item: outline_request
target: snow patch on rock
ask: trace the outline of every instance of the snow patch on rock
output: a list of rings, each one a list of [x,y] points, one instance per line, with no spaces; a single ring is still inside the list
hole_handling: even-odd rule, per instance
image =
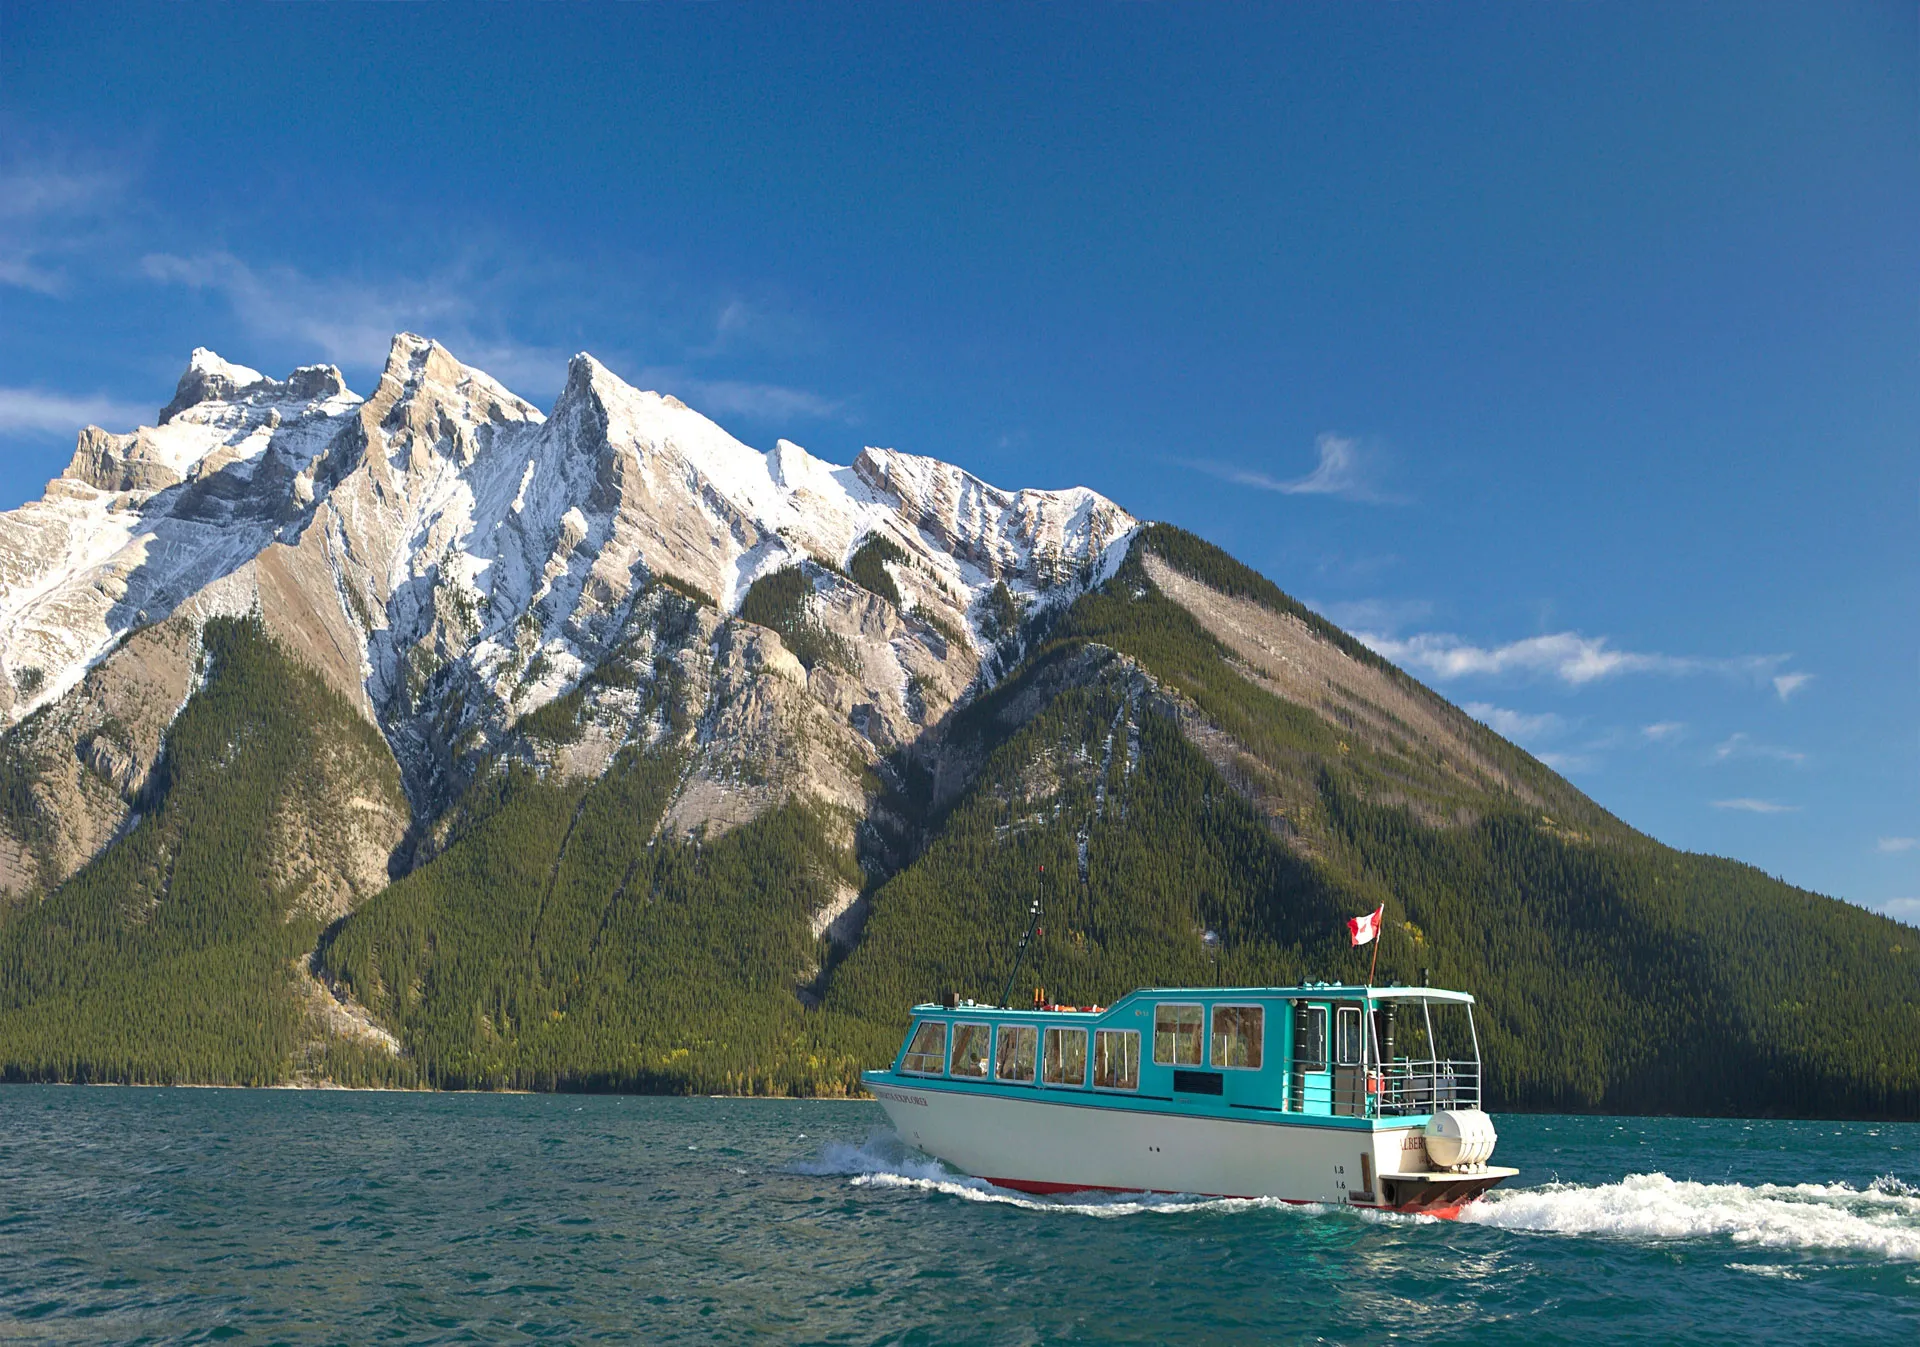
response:
[[[73,463],[40,500],[0,515],[0,722],[12,723],[66,693],[130,632],[176,612],[255,611],[322,650],[393,746],[417,806],[451,790],[459,763],[500,740],[518,719],[568,691],[621,641],[640,593],[660,575],[703,589],[730,616],[760,577],[811,559],[839,571],[871,534],[892,539],[907,559],[888,564],[906,614],[841,579],[818,600],[860,653],[855,671],[805,670],[783,648],[767,667],[782,683],[808,685],[857,724],[888,727],[875,744],[917,723],[923,689],[942,707],[960,692],[942,671],[948,632],[986,649],[972,618],[1001,582],[1031,607],[1065,600],[1112,573],[1136,522],[1089,489],[1007,491],[939,460],[876,447],[839,466],[784,438],[758,451],[676,399],[630,386],[588,353],[573,358],[565,387],[548,415],[426,337],[400,333],[370,397],[355,395],[330,365],[305,366],[279,380],[197,348],[158,424],[123,433],[82,430]]]

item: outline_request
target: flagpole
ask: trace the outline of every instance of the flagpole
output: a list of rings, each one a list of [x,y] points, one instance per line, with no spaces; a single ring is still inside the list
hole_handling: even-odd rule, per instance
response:
[[[1376,932],[1374,940],[1374,947],[1367,985],[1370,990],[1374,984],[1374,974],[1377,967],[1377,959],[1380,946],[1384,938],[1384,911],[1381,912],[1380,928]]]

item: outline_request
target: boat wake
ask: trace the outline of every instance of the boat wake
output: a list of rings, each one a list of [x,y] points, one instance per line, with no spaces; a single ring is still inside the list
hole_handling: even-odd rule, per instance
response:
[[[1860,1190],[1845,1184],[1756,1185],[1700,1183],[1673,1179],[1663,1173],[1633,1174],[1617,1183],[1598,1185],[1550,1184],[1535,1188],[1497,1191],[1461,1212],[1462,1221],[1513,1231],[1616,1238],[1633,1241],[1676,1241],[1715,1238],[1754,1248],[1824,1250],[1876,1255],[1892,1260],[1920,1262],[1920,1191],[1888,1176]]]
[[[974,1202],[1009,1206],[1033,1211],[1110,1218],[1150,1214],[1168,1215],[1274,1209],[1300,1213],[1326,1212],[1333,1209],[1317,1205],[1288,1204],[1277,1199],[1206,1198],[1187,1195],[1139,1193],[1075,1193],[1056,1198],[1035,1196],[995,1186],[981,1179],[960,1174],[908,1147],[890,1132],[876,1132],[863,1144],[829,1143],[817,1159],[794,1166],[798,1173],[827,1176],[848,1176],[853,1187],[869,1189],[914,1189]]]
[[[1558,1184],[1494,1192],[1461,1211],[1462,1222],[1516,1232],[1666,1242],[1720,1238],[1752,1249],[1830,1251],[1920,1263],[1920,1190],[1889,1176],[1860,1189],[1844,1184],[1755,1185],[1698,1183],[1649,1172],[1602,1185]],[[794,1165],[795,1173],[847,1177],[853,1187],[872,1190],[916,1190],[966,1201],[1101,1218],[1279,1210],[1306,1215],[1342,1212],[1344,1208],[1314,1204],[1292,1204],[1269,1198],[1249,1199],[1142,1193],[1084,1193],[1045,1198],[1011,1190],[957,1172],[907,1146],[889,1131],[877,1131],[861,1144],[829,1143],[815,1159]],[[1389,1224],[1433,1224],[1435,1219],[1353,1210],[1351,1216]]]

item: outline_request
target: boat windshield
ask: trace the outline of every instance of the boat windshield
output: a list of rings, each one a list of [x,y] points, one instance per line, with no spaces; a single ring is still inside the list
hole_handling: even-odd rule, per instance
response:
[[[1370,1018],[1368,1060],[1380,1064],[1371,1083],[1380,1116],[1426,1115],[1440,1109],[1481,1107],[1481,1062],[1471,1005],[1463,1002],[1408,998],[1377,1001]]]

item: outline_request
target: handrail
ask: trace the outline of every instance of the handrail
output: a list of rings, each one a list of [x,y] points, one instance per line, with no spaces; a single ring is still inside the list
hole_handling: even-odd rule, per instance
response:
[[[1374,1073],[1369,1092],[1373,1107],[1373,1116],[1403,1116],[1427,1114],[1443,1109],[1479,1108],[1481,1104],[1480,1064],[1473,1060],[1426,1059],[1420,1060],[1399,1059]]]

